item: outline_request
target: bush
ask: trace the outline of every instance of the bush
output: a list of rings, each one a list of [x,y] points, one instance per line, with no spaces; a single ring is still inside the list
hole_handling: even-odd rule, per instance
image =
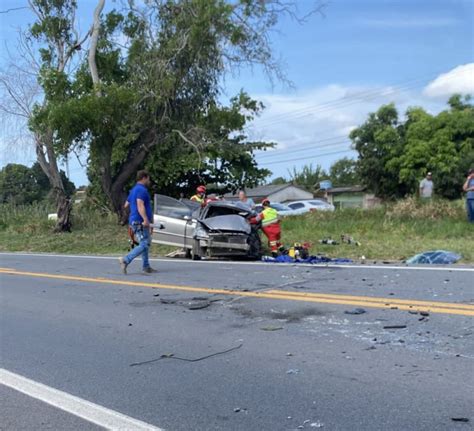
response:
[[[464,205],[462,200],[452,201],[441,199],[434,199],[429,201],[425,201],[416,198],[410,197],[387,206],[386,215],[387,219],[432,220],[455,219],[457,220],[464,219],[465,215]]]

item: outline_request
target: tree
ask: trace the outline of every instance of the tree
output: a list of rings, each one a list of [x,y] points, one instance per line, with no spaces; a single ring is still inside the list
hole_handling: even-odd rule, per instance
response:
[[[399,182],[398,173],[396,167],[389,163],[393,158],[402,154],[404,147],[402,136],[402,127],[398,118],[398,112],[393,104],[383,106],[375,113],[370,113],[367,121],[361,126],[353,130],[349,135],[355,148],[358,152],[357,169],[362,183],[375,193],[379,197],[390,199],[405,196],[409,190],[405,184]]]
[[[469,96],[453,95],[449,101],[449,109],[432,116],[421,107],[412,107],[407,110],[405,122],[400,122],[395,107],[391,105],[383,106],[374,114],[370,114],[368,121],[352,132],[350,136],[359,154],[357,165],[361,180],[381,198],[396,198],[417,192],[419,182],[429,170],[433,172],[436,195],[450,199],[459,198],[462,192],[462,183],[467,171],[474,163],[474,107]]]
[[[407,120],[404,125],[404,151],[390,162],[390,166],[399,171],[399,181],[405,184],[412,193],[416,192],[419,180],[425,176],[428,171],[432,171],[434,176],[435,194],[445,198],[452,199],[461,197],[462,191],[462,184],[469,168],[474,165],[474,107],[470,102],[469,96],[463,99],[458,95],[454,95],[448,101],[450,108],[436,115],[432,115],[420,108],[410,108],[407,112]]]
[[[75,27],[76,0],[30,0],[29,5],[36,19],[27,32],[19,34],[19,56],[0,77],[3,93],[0,109],[6,114],[16,116],[27,122],[31,132],[38,162],[49,181],[56,202],[58,218],[55,228],[57,232],[71,231],[70,213],[72,207],[67,195],[62,175],[58,166],[58,160],[69,152],[69,143],[58,139],[57,129],[52,128],[45,117],[48,106],[65,99],[67,92],[67,70],[76,54],[90,33],[88,31],[81,41]],[[39,84],[40,92],[36,84]]]
[[[356,185],[360,183],[360,179],[357,170],[357,161],[346,157],[337,161],[331,165],[329,173],[329,177],[332,182],[333,186],[345,186]]]
[[[43,200],[46,198],[51,190],[51,186],[47,177],[37,162],[30,168],[20,164],[9,164],[0,170],[0,203],[12,203],[16,205],[27,204]],[[75,190],[74,185],[66,177],[64,171],[61,171],[62,182],[65,184],[66,194],[69,198]]]
[[[120,214],[125,197],[125,189],[138,169],[145,166],[160,169],[160,187],[165,188],[177,181],[189,185],[206,174],[220,182],[224,173],[233,179],[223,185],[228,188],[254,184],[264,178],[268,171],[257,169],[252,150],[263,147],[264,143],[248,143],[242,132],[245,124],[258,111],[256,103],[242,93],[227,107],[218,102],[223,78],[229,72],[235,73],[243,66],[262,65],[271,79],[285,79],[271,49],[268,35],[280,16],[285,13],[295,16],[295,4],[276,0],[241,0],[233,3],[221,0],[163,0],[137,4],[129,2],[129,9],[124,13],[113,11],[101,17],[101,1],[96,9],[89,56],[74,76],[63,77],[52,88],[61,87],[60,96],[36,113],[37,124],[57,131],[57,141],[89,149],[89,176],[100,188],[112,208]],[[119,37],[127,40],[126,46],[118,46],[114,41]]]
[[[289,171],[290,180],[293,184],[301,186],[312,192],[316,186],[317,188],[320,182],[328,178],[328,174],[320,165],[316,165],[315,167],[311,164],[308,165],[304,165],[302,169],[298,171],[296,168],[293,168],[293,172]]]

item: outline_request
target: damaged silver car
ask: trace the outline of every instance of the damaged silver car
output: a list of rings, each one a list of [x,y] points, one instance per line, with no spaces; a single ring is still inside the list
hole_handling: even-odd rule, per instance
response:
[[[249,219],[253,214],[252,210],[247,206],[239,202],[221,201],[211,202],[203,208],[197,203],[187,200],[180,201],[163,195],[154,195],[154,225],[161,228],[154,228],[152,239],[154,243],[179,247],[185,250],[187,256],[197,260],[203,257],[240,257],[252,259],[260,259],[262,255],[262,248],[257,226],[249,224]]]

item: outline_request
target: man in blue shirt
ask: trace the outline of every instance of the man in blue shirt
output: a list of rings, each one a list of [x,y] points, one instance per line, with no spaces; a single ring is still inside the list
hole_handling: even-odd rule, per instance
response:
[[[151,241],[153,214],[150,197],[148,189],[151,183],[150,177],[147,171],[142,170],[137,172],[137,182],[130,192],[124,207],[129,207],[130,211],[129,220],[129,224],[139,244],[126,256],[119,259],[121,268],[123,273],[127,274],[127,267],[137,256],[142,255],[143,269],[144,273],[152,273],[156,271],[150,267],[148,254]]]
[[[469,222],[474,223],[474,168],[470,168],[467,178],[463,186],[463,190],[467,193],[466,196],[466,205],[468,220]]]

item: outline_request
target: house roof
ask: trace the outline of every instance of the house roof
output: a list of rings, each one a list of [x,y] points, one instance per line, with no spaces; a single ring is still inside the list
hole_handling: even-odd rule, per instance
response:
[[[255,188],[246,190],[246,194],[249,198],[253,198],[262,197],[268,196],[285,189],[289,187],[294,187],[299,189],[303,191],[307,191],[304,189],[296,185],[289,183],[285,184],[269,185],[260,186]],[[224,196],[227,197],[232,197],[236,195],[232,193],[229,193]]]
[[[328,194],[347,193],[351,193],[362,192],[366,190],[366,186],[355,185],[357,186],[337,187],[326,190]]]

